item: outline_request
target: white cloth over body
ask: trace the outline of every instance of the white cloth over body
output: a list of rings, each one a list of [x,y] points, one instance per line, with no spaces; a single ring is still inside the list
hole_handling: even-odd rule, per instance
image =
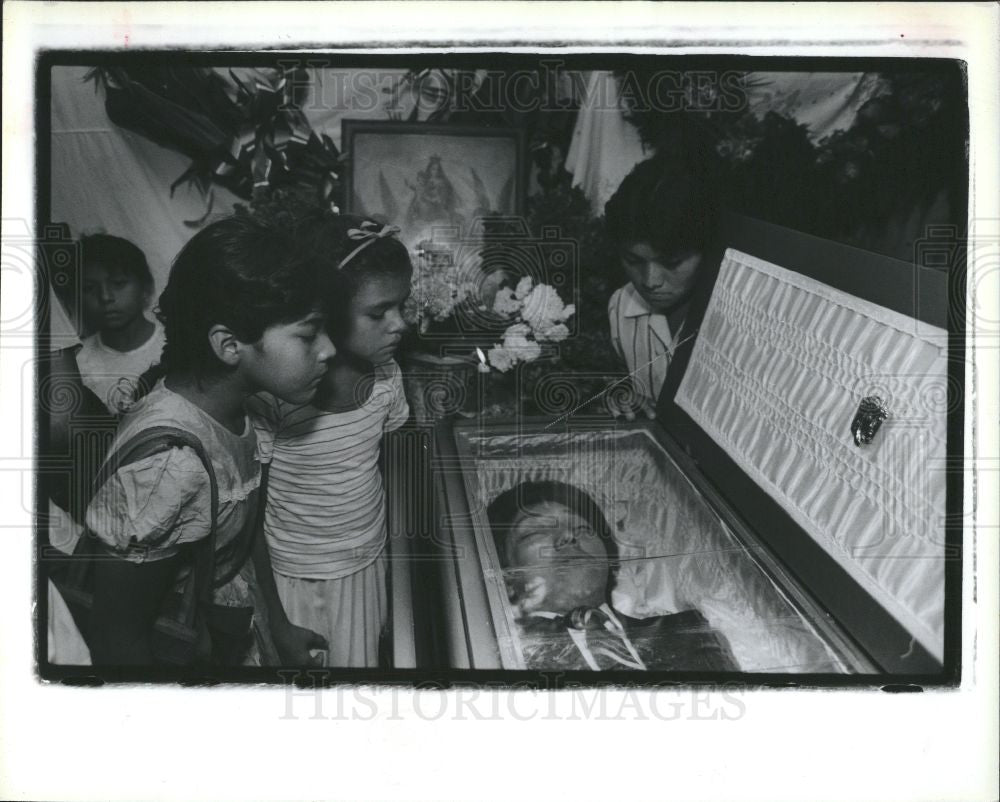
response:
[[[263,393],[253,397],[248,405],[258,432],[262,462],[270,462],[264,528],[275,574],[306,579],[338,579],[356,572],[371,564],[384,549],[386,540],[385,504],[382,479],[378,466],[382,435],[404,424],[409,412],[403,389],[400,367],[394,361],[378,367],[369,398],[355,410],[337,413],[321,410],[311,405],[295,406]]]
[[[155,329],[145,343],[130,351],[124,352],[108,347],[103,341],[99,332],[84,339],[82,347],[77,355],[77,362],[84,385],[93,391],[112,414],[120,414],[129,408],[139,377],[150,367],[160,361],[165,341],[162,325],[157,321],[153,321]]]
[[[726,255],[686,373],[675,401],[857,581],[935,657],[943,658],[945,475],[947,383],[946,331],[841,292],[807,277],[731,249]],[[884,400],[890,415],[870,445],[856,446],[850,427],[862,398],[876,394]]]

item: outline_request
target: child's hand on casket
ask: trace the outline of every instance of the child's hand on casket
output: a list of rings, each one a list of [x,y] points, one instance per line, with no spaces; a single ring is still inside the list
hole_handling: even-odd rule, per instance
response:
[[[299,666],[304,665],[324,665],[324,655],[320,654],[313,655],[313,651],[324,652],[329,648],[326,639],[314,631],[288,623],[282,624],[272,624],[272,636],[276,648],[283,665]]]

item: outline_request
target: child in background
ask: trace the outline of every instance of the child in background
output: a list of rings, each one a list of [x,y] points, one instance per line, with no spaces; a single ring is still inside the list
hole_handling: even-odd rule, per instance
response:
[[[154,288],[148,263],[142,251],[128,240],[104,234],[81,237],[81,278],[84,321],[98,330],[84,339],[76,359],[84,385],[94,392],[113,415],[123,412],[131,402],[138,377],[159,360],[164,344],[163,326],[144,315]]]
[[[231,608],[252,608],[253,571],[248,559],[254,528],[256,490],[260,482],[256,435],[243,406],[249,395],[264,390],[298,404],[311,400],[334,353],[316,306],[315,276],[307,266],[291,260],[292,242],[286,235],[247,218],[234,217],[215,222],[197,233],[179,253],[158,307],[167,342],[161,362],[143,378],[142,386],[151,388],[122,419],[112,450],[143,430],[162,425],[185,429],[199,438],[210,457],[219,487],[213,602]],[[191,447],[172,447],[121,467],[94,496],[87,510],[86,524],[107,551],[106,559],[95,560],[95,593],[89,643],[94,664],[131,665],[152,663],[151,630],[165,593],[171,591],[190,559],[191,545],[209,535],[212,518],[208,478],[203,464]],[[242,664],[253,646],[250,631],[226,638],[212,631],[214,663]],[[309,648],[322,643],[313,633],[282,626],[281,619],[271,616],[275,642],[298,643],[298,658],[307,661]],[[270,571],[265,552],[258,549],[253,560]]]
[[[274,569],[275,590],[291,623],[320,632],[329,643],[326,666],[377,667],[380,635],[387,622],[385,547],[387,536],[383,483],[378,464],[383,434],[401,426],[409,415],[399,367],[392,358],[406,328],[401,309],[409,294],[412,268],[406,248],[393,235],[398,229],[358,217],[326,215],[303,222],[297,234],[298,243],[326,263],[326,299],[330,331],[337,353],[313,401],[297,405],[262,395],[251,400],[263,461],[271,460],[266,476],[266,505],[262,523]]]
[[[691,300],[705,273],[703,256],[716,222],[715,200],[707,178],[666,163],[661,157],[639,163],[623,181],[605,207],[606,226],[628,282],[613,294],[608,306],[612,344],[627,366],[640,410],[652,419],[671,364],[681,344],[689,341],[698,325],[691,314]],[[636,410],[611,410],[632,419]]]

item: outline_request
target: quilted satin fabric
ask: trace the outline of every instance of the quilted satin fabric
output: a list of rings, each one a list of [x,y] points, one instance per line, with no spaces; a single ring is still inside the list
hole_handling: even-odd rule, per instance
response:
[[[817,281],[731,249],[727,253],[676,402],[831,555],[937,658],[943,651],[946,381],[946,332],[836,290]],[[884,400],[890,415],[870,445],[854,444],[850,425],[862,398],[876,394]]]
[[[472,435],[468,438],[476,463],[477,497],[471,503],[482,511],[502,492],[522,481],[558,480],[577,486],[590,494],[603,510],[620,548],[621,566],[611,600],[615,609],[632,618],[647,619],[688,610],[700,610],[711,627],[724,635],[742,672],[845,672],[844,666],[710,508],[672,460],[647,432],[621,430],[509,435]],[[495,575],[495,555],[485,540],[487,554],[481,554],[488,578]]]

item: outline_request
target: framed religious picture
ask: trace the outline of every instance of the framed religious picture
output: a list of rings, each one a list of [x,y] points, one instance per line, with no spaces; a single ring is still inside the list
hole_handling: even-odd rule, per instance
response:
[[[390,221],[400,226],[402,240],[413,251],[422,243],[433,243],[442,239],[466,241],[481,232],[483,218],[517,216],[523,212],[526,178],[525,138],[522,130],[473,126],[431,125],[404,122],[343,120],[341,141],[348,156],[345,198],[345,211]]]

